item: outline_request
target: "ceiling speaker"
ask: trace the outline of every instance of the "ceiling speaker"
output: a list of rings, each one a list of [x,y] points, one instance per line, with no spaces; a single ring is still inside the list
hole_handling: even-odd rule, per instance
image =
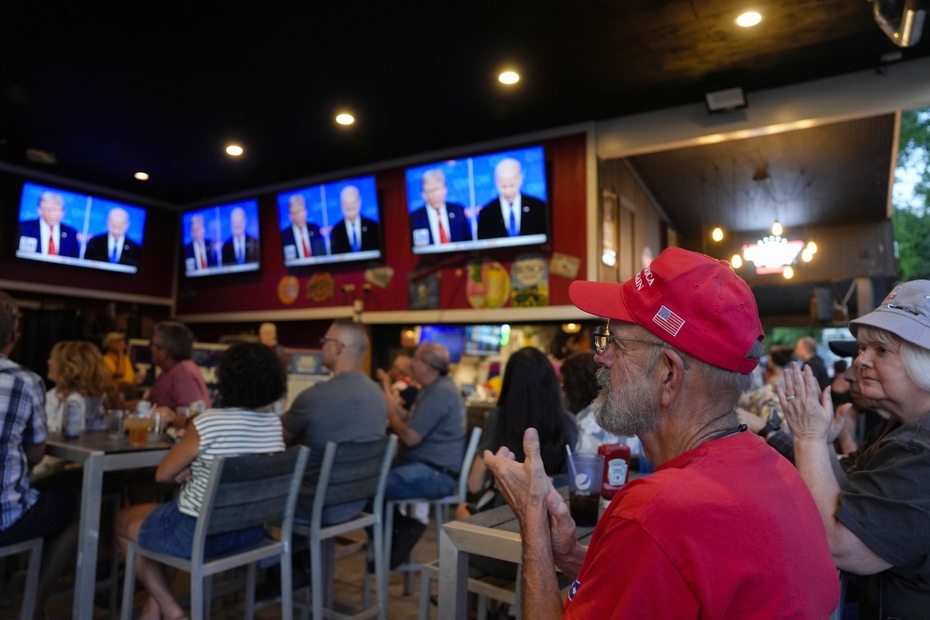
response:
[[[892,42],[902,48],[916,45],[920,40],[927,9],[928,0],[873,0],[873,8],[875,21]]]

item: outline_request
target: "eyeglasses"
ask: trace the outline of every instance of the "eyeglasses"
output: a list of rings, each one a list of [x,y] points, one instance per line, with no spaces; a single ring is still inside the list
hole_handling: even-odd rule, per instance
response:
[[[594,346],[595,350],[598,355],[603,355],[606,351],[610,340],[616,341],[631,342],[659,346],[665,348],[671,348],[665,343],[634,338],[610,335],[608,331],[599,327],[593,334]]]
[[[321,337],[319,342],[321,347],[325,346],[326,342],[332,342],[336,343],[341,346],[341,347],[346,345],[337,339],[332,338],[328,338],[324,336],[325,337]]]

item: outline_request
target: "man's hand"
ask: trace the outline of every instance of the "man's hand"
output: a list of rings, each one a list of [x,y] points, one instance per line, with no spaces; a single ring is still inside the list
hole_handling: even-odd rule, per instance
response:
[[[486,449],[483,456],[485,463],[495,477],[496,485],[522,524],[531,509],[542,507],[546,511],[545,501],[552,487],[544,468],[540,454],[539,438],[536,429],[528,428],[524,435],[524,449],[527,460],[523,463],[515,463],[513,453],[505,447],[501,447],[496,456]]]

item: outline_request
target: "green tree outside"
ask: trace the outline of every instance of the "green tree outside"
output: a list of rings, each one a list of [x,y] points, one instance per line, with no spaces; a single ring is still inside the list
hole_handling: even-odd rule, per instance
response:
[[[930,107],[902,112],[898,159],[896,173],[896,182],[906,177],[915,180],[912,196],[903,196],[895,192],[893,203],[893,226],[898,252],[899,277],[903,281],[918,279],[930,279],[930,195]]]

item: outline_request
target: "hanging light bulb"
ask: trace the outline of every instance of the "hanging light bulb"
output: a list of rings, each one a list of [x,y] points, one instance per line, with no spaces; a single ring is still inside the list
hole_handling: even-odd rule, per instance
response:
[[[712,230],[712,239],[716,242],[722,241],[724,234],[722,228],[717,227]]]
[[[743,261],[739,254],[734,254],[731,260],[731,265],[734,269],[738,269],[742,267]]]
[[[817,246],[815,242],[811,241],[810,241],[807,246],[806,251],[810,253],[812,255],[817,252]]]
[[[780,236],[783,232],[783,228],[781,224],[780,224],[778,220],[776,220],[773,225],[771,231],[772,229],[772,234],[776,236]]]
[[[809,249],[806,249],[802,251],[801,255],[801,259],[805,262],[810,262],[814,256],[810,253]]]
[[[784,269],[783,274],[783,275],[785,279],[789,279],[793,278],[794,273],[793,268],[789,266]]]

